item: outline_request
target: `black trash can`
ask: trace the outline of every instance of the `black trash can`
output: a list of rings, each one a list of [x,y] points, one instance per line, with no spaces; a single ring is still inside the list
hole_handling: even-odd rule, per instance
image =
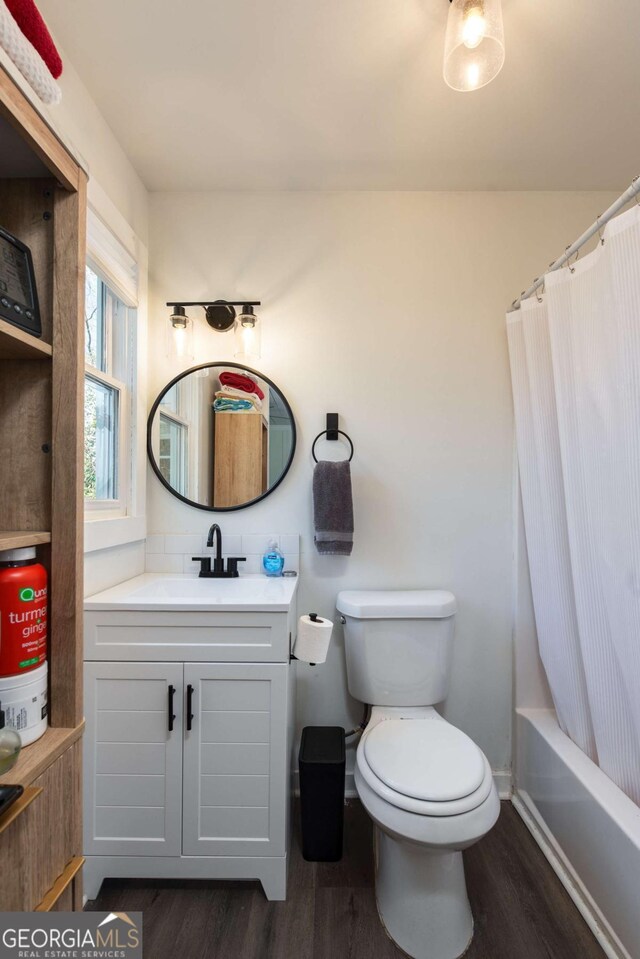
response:
[[[299,754],[299,771],[303,858],[309,861],[331,862],[340,860],[342,856],[345,777],[345,730],[341,727],[308,726],[303,729]]]

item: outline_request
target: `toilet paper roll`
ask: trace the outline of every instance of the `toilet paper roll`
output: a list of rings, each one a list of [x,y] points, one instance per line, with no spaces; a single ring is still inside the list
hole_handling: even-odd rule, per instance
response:
[[[293,652],[297,659],[312,664],[325,663],[333,627],[332,621],[317,616],[314,621],[309,614],[299,617],[297,635]]]

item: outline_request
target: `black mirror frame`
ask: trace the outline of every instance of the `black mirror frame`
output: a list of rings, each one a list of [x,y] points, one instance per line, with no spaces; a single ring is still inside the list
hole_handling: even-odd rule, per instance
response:
[[[278,386],[268,377],[261,372],[237,363],[221,361],[215,361],[198,365],[182,372],[169,382],[157,396],[150,411],[147,422],[147,453],[152,469],[164,487],[174,496],[189,506],[208,512],[229,512],[247,508],[261,501],[277,489],[288,473],[292,463],[295,452],[297,440],[296,424],[290,404]],[[243,504],[226,507],[217,507],[204,505],[191,500],[174,490],[162,475],[156,462],[151,443],[152,427],[154,418],[163,397],[173,386],[189,374],[216,366],[243,371],[265,381],[272,388],[278,392],[290,417],[292,433],[292,442],[290,454],[285,467],[277,482],[258,497]]]

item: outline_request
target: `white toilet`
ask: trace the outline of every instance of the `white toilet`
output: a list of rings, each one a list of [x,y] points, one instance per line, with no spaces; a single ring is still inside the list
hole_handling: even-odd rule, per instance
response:
[[[440,717],[432,705],[445,699],[449,686],[456,601],[452,593],[436,590],[384,591],[345,591],[338,594],[337,609],[343,615],[349,692],[357,699],[372,706],[372,714],[356,751],[355,784],[363,805],[375,823],[376,895],[380,917],[390,937],[413,959],[456,959],[467,950],[473,936],[473,920],[467,896],[461,850],[485,836],[499,816],[499,800],[487,758],[469,737]]]

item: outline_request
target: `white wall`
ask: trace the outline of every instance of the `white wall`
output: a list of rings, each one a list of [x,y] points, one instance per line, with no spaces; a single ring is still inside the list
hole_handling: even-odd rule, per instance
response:
[[[495,770],[510,765],[514,555],[512,418],[504,316],[509,301],[608,204],[603,194],[290,193],[286,194],[150,194],[150,401],[173,373],[164,356],[165,300],[254,297],[262,300],[263,346],[260,369],[280,386],[292,405],[299,429],[297,450],[291,473],[273,495],[247,511],[218,515],[224,532],[301,532],[300,608],[334,617],[337,591],[353,587],[448,587],[459,599],[453,682],[446,708],[448,718],[470,733],[486,752]],[[329,411],[337,411],[354,444],[355,545],[351,558],[318,557],[313,549],[310,445]],[[327,665],[314,668],[299,665],[298,723],[352,724],[361,710],[347,695],[341,629],[337,629]],[[214,517],[178,502],[150,474],[148,527],[151,532],[203,532]],[[232,359],[232,337],[208,330],[197,311],[197,361]]]
[[[0,49],[0,63],[67,147],[90,175],[90,180],[96,181],[138,238],[146,245],[148,237],[148,195],[143,183],[63,50],[58,43],[65,69],[59,81],[63,95],[61,104],[49,107],[41,103],[4,51]]]
[[[57,134],[89,174],[89,198],[107,224],[146,267],[146,246],[148,238],[148,195],[145,187],[67,57],[63,54],[64,72],[60,82],[64,98],[58,106],[47,108],[37,100],[4,52],[0,50],[0,62],[24,91]],[[144,570],[144,541],[85,554],[85,595],[104,589]],[[141,276],[141,289],[146,298],[146,276]],[[144,356],[139,359],[143,370],[146,360]]]

